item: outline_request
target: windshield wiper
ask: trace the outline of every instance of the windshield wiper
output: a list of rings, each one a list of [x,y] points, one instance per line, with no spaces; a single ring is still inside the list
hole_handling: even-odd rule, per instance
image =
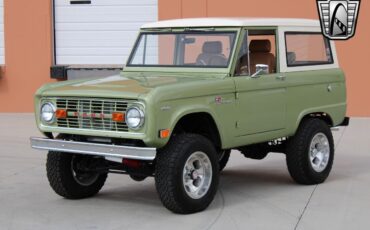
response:
[[[195,32],[202,32],[213,31],[216,29],[214,28],[195,28],[189,27],[191,28],[185,28],[184,31],[190,32],[194,31]]]
[[[145,31],[150,32],[172,32],[172,28],[145,28],[144,31],[145,33]]]

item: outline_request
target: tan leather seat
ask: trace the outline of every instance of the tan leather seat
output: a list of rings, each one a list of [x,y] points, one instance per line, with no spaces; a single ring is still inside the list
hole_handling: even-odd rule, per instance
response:
[[[208,42],[204,42],[202,49],[202,53],[197,57],[196,63],[197,65],[208,66],[225,66],[227,65],[227,61],[226,57],[222,54],[222,43],[219,41],[210,41]]]
[[[275,73],[276,71],[276,61],[275,57],[271,52],[271,42],[268,40],[252,40],[250,43],[249,48],[250,52],[250,56],[251,74],[255,73],[256,71],[256,67],[255,69],[256,64],[264,64],[269,66],[269,72],[271,73]]]

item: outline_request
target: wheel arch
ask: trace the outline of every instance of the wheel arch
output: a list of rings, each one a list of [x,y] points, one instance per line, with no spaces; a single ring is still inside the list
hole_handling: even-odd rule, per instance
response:
[[[329,127],[333,127],[334,125],[334,123],[332,118],[329,113],[323,112],[317,111],[319,112],[311,112],[303,114],[300,117],[297,121],[295,129],[295,133],[296,131],[302,122],[303,121],[307,119],[314,118],[320,119],[321,120],[325,122]]]
[[[193,112],[189,112],[183,114],[177,118],[174,126],[172,135],[176,135],[178,133],[194,133],[202,135],[208,138],[215,144],[216,148],[221,149],[222,147],[222,136],[218,125],[211,113],[204,111],[194,111]]]

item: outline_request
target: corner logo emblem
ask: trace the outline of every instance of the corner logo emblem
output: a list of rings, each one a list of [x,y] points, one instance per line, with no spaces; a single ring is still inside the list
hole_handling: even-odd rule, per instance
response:
[[[327,37],[327,38],[335,40],[345,40],[350,38],[354,36],[356,28],[357,21],[360,5],[360,0],[317,0],[318,8],[323,35]]]

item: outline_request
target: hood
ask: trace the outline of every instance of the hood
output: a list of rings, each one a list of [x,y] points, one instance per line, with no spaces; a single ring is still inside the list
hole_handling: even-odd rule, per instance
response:
[[[154,89],[163,86],[178,84],[186,82],[193,82],[208,79],[205,77],[190,77],[166,74],[164,75],[144,73],[124,73],[121,75],[116,75],[98,79],[88,80],[67,81],[63,82],[49,84],[39,90],[38,94],[42,96],[67,96],[90,97],[102,97],[125,98],[136,98],[149,93]]]

